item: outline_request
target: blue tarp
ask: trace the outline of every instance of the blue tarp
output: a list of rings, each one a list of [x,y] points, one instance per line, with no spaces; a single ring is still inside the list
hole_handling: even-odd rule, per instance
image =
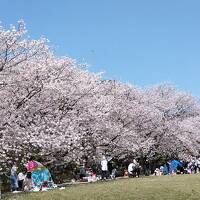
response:
[[[172,160],[169,165],[169,173],[176,172],[178,167],[183,167],[183,165],[180,161],[176,160]]]
[[[164,165],[163,174],[165,175],[169,174],[169,170],[167,165],[166,164]]]
[[[178,167],[183,167],[183,165],[180,161],[176,160],[172,160],[167,163],[169,164],[168,167],[166,163],[164,166],[163,174],[164,172],[164,174],[168,174],[174,172],[176,172]]]

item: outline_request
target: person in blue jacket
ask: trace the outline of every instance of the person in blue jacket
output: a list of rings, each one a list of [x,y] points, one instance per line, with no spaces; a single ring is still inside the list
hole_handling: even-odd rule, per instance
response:
[[[17,170],[17,166],[14,164],[11,169],[10,179],[11,187],[11,191],[17,191],[18,189],[18,179]]]

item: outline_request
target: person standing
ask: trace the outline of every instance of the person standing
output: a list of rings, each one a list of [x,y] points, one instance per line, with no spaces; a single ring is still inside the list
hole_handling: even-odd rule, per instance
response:
[[[108,162],[105,156],[103,156],[101,161],[101,165],[102,179],[103,180],[108,178]]]
[[[133,162],[135,167],[134,171],[135,177],[138,177],[139,179],[140,173],[140,166],[136,159],[134,159]]]
[[[18,189],[18,181],[17,170],[17,166],[14,164],[11,169],[10,179],[11,185],[11,191],[17,191]]]
[[[112,157],[110,156],[106,158],[108,159],[107,160],[108,164],[107,163],[108,167],[108,172],[107,176],[110,178],[111,178],[113,167]]]

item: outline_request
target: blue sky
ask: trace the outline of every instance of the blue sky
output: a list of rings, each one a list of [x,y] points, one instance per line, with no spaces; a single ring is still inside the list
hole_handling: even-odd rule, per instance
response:
[[[57,55],[66,55],[75,58],[80,62],[86,62],[91,65],[90,70],[95,72],[106,71],[105,77],[131,83],[142,87],[149,86],[163,82],[173,83],[179,88],[200,97],[200,11],[200,0],[136,0],[50,0],[5,0],[1,1],[0,16],[0,20],[5,25],[14,24],[20,19],[24,19],[27,25],[29,31],[29,35],[33,38],[38,38],[42,35],[46,36],[55,47]]]

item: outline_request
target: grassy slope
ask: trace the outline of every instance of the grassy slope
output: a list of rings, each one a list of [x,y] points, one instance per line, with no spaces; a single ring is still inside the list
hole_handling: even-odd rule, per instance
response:
[[[80,185],[68,187],[64,190],[58,190],[43,192],[15,195],[6,199],[19,200],[57,200],[119,200],[172,200],[200,200],[200,175],[180,175],[178,176],[173,176],[151,177],[135,179],[126,179],[114,181],[96,183],[94,184]]]

